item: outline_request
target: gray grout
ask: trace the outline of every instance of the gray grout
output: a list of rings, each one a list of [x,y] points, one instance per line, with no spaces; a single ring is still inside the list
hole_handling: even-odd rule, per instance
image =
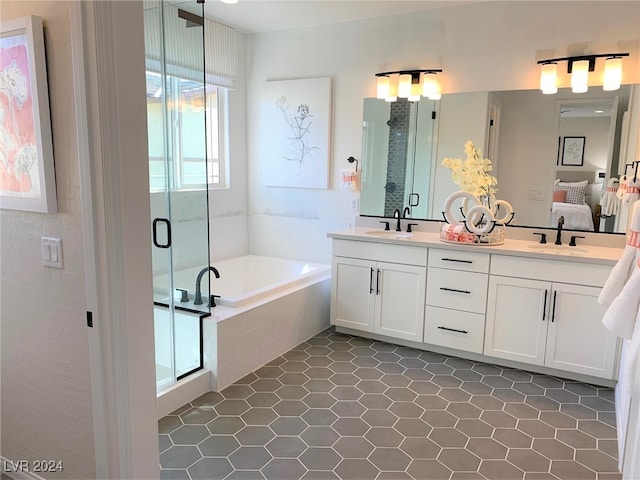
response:
[[[273,478],[279,480],[309,478],[317,477],[363,480],[406,478],[501,478],[516,479],[543,478],[618,479],[615,443],[615,417],[612,390],[560,378],[491,365],[335,333],[327,329],[219,393],[208,393],[159,420],[161,478],[239,478]],[[298,439],[294,457],[277,457],[269,450],[269,443],[276,439]],[[229,443],[220,456],[204,456],[211,442],[218,438]],[[215,419],[234,420],[237,425],[216,436],[211,433]],[[360,439],[362,451],[352,460],[341,439]],[[256,470],[233,469],[242,452]],[[265,404],[254,408],[246,401],[259,390]],[[296,423],[298,428],[276,435],[282,422]],[[422,441],[422,449],[410,449],[408,445]],[[326,416],[313,421],[309,414]],[[561,403],[551,397],[574,401]],[[193,444],[175,444],[183,439]],[[322,420],[329,425],[314,425]]]

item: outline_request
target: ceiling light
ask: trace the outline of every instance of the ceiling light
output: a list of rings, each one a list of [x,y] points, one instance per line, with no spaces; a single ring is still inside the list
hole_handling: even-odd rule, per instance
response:
[[[221,0],[222,3],[229,4],[234,4],[238,3],[238,0]]]
[[[600,109],[598,110],[594,110],[594,113],[599,114],[604,113],[604,110],[600,110]]]

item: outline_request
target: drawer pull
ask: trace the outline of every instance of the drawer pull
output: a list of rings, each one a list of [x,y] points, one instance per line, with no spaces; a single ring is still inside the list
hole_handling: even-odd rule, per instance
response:
[[[470,260],[466,260],[447,258],[441,258],[442,261],[446,261],[453,262],[462,263],[471,264],[474,262]]]
[[[447,327],[439,326],[436,328],[448,331],[456,332],[457,333],[468,334],[468,331],[455,329]]]
[[[466,290],[462,290],[449,288],[445,287],[440,287],[440,290],[451,292],[466,294],[471,294],[471,292]]]

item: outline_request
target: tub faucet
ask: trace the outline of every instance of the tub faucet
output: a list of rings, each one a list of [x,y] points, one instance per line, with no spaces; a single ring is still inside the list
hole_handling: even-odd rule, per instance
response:
[[[202,269],[199,273],[196,280],[195,292],[194,305],[199,305],[203,304],[201,290],[201,281],[204,274],[209,272],[209,270],[213,272],[216,278],[220,278],[220,275],[218,271],[215,267],[210,266]]]
[[[557,235],[555,243],[555,245],[562,245],[561,238],[562,227],[565,221],[564,216],[561,216],[558,220],[557,231]]]

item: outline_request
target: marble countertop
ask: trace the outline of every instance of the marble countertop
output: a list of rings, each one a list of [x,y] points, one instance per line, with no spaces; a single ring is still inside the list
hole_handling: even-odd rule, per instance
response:
[[[505,239],[504,244],[496,246],[447,243],[439,240],[439,232],[414,232],[410,234],[366,227],[354,227],[344,230],[328,233],[327,236],[334,239],[353,240],[389,244],[469,251],[484,253],[538,258],[550,260],[557,260],[608,265],[614,265],[622,255],[623,248],[597,246],[579,244],[575,247],[571,247],[566,243],[561,246],[554,245],[553,240],[545,244],[528,240]]]

